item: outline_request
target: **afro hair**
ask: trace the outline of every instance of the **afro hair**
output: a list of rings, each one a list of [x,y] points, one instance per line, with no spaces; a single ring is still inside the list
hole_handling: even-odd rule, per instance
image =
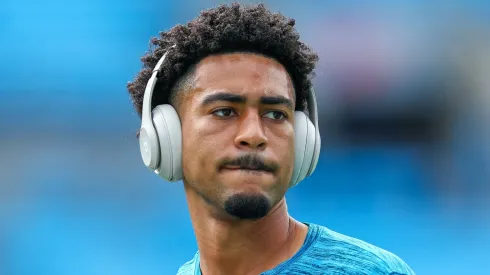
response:
[[[310,47],[299,41],[299,35],[295,28],[295,20],[287,18],[279,13],[273,13],[267,10],[263,4],[248,6],[242,6],[236,3],[231,5],[221,5],[215,8],[202,11],[198,17],[184,25],[177,25],[166,32],[159,32],[159,38],[151,38],[152,47],[141,59],[143,67],[132,82],[128,83],[127,87],[136,111],[141,117],[143,99],[146,85],[151,76],[154,67],[165,52],[175,45],[168,54],[162,66],[152,99],[152,108],[161,104],[170,104],[171,89],[190,68],[209,55],[231,52],[247,52],[260,54],[274,59],[284,66],[291,78],[294,86],[296,99],[296,110],[307,110],[306,98],[308,91],[311,87],[311,79],[314,75],[313,71],[319,56],[312,51]]]

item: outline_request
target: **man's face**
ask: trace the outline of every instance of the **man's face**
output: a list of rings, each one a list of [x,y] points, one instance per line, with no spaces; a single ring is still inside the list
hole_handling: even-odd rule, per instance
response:
[[[260,55],[245,53],[234,53],[209,56],[196,65],[194,84],[192,91],[184,92],[178,110],[182,122],[183,142],[183,165],[184,179],[190,188],[217,210],[233,217],[243,219],[257,219],[266,215],[283,197],[287,191],[292,174],[294,161],[294,94],[292,82],[285,68],[276,61]]]

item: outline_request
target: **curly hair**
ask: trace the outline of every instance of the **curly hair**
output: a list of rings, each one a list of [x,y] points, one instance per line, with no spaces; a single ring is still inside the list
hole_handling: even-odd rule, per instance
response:
[[[141,116],[144,91],[153,69],[165,52],[175,45],[165,59],[152,99],[152,108],[161,104],[171,104],[172,89],[189,70],[202,59],[210,55],[231,52],[247,52],[260,54],[274,59],[284,66],[291,78],[294,86],[296,101],[296,110],[307,110],[306,97],[311,85],[311,79],[314,75],[313,71],[319,56],[312,51],[310,47],[299,41],[299,35],[295,28],[295,20],[287,18],[281,14],[268,11],[263,4],[248,6],[242,6],[236,3],[231,5],[221,5],[215,8],[202,11],[198,17],[184,25],[177,25],[166,32],[159,32],[159,38],[152,38],[150,43],[154,46],[141,58],[144,67],[137,75],[133,81],[128,83],[127,87],[137,113]]]

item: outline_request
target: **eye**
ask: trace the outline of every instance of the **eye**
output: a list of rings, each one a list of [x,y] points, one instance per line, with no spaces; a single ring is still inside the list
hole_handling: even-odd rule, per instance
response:
[[[268,118],[274,120],[281,120],[287,118],[287,115],[284,113],[280,111],[270,111],[265,114],[265,116]]]
[[[217,110],[213,112],[213,114],[219,117],[228,117],[232,116],[236,114],[233,109],[229,108],[224,108]]]

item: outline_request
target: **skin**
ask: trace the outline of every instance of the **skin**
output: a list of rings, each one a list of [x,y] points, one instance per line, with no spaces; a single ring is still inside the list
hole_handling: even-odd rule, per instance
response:
[[[230,53],[210,56],[196,64],[192,85],[189,90],[181,94],[177,108],[182,124],[183,142],[183,167],[186,196],[201,258],[201,269],[203,274],[258,274],[271,269],[290,258],[298,251],[304,242],[307,232],[307,226],[294,220],[288,213],[284,196],[289,187],[294,161],[294,89],[289,75],[283,66],[275,60],[253,53]],[[269,206],[261,217],[249,218],[235,216],[224,206],[236,196],[259,200]],[[227,162],[243,155],[254,155],[262,159],[270,171],[243,169],[238,165],[226,165]],[[249,199],[238,206],[255,206]]]

